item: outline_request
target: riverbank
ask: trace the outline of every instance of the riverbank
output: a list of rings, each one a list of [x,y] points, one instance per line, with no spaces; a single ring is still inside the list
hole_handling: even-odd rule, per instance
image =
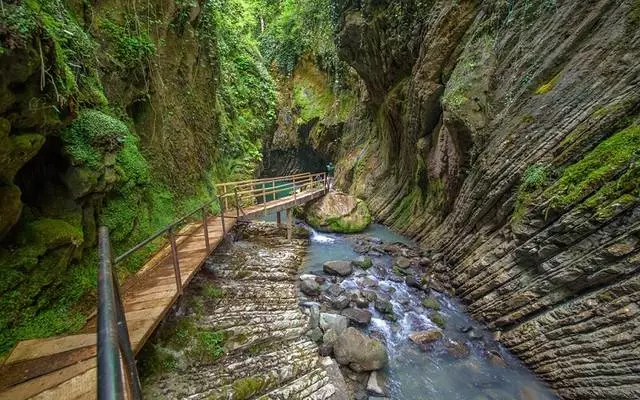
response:
[[[337,393],[335,381],[331,374],[337,370],[330,359],[319,357],[317,346],[303,335],[308,327],[308,317],[302,313],[298,305],[296,282],[298,269],[307,247],[307,240],[303,238],[286,241],[284,231],[271,224],[254,223],[239,226],[233,234],[234,238],[215,252],[189,287],[179,305],[158,330],[141,355],[140,371],[142,375],[145,398],[236,399],[247,399],[259,396],[276,399],[329,399]]]

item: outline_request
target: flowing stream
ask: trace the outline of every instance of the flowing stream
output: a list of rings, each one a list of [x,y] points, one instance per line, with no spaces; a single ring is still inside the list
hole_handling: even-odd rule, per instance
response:
[[[441,306],[440,314],[446,319],[445,337],[458,343],[464,343],[468,349],[468,355],[454,357],[445,347],[442,339],[426,352],[408,340],[408,335],[413,332],[435,327],[421,303],[425,295],[421,290],[407,287],[405,283],[390,280],[391,257],[383,256],[374,259],[374,266],[366,271],[358,270],[340,283],[345,290],[362,289],[364,280],[370,286],[373,279],[377,282],[376,291],[384,293],[391,298],[396,322],[388,321],[370,304],[369,309],[373,316],[372,322],[365,330],[371,334],[384,336],[389,356],[389,364],[387,369],[389,397],[393,399],[446,399],[535,400],[557,399],[557,397],[509,352],[504,346],[493,340],[491,334],[466,314],[463,306],[454,299],[441,294],[434,294]],[[323,276],[322,263],[333,260],[352,260],[359,255],[354,250],[348,236],[313,232],[307,255],[299,273],[311,273]],[[411,244],[407,239],[393,233],[381,225],[373,224],[364,234],[388,242],[399,242]]]

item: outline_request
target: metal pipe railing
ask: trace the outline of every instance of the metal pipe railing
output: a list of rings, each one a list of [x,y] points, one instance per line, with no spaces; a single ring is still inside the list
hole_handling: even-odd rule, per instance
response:
[[[100,262],[98,274],[98,294],[97,343],[98,359],[97,364],[98,400],[118,400],[124,398],[125,385],[133,400],[141,400],[141,389],[134,357],[130,342],[116,275],[113,270],[111,247],[108,228],[102,226],[99,230],[99,244]],[[127,369],[127,379],[125,383],[122,367]]]

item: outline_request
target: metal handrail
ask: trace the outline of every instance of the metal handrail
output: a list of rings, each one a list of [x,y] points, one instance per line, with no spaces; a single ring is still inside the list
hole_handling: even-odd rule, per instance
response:
[[[100,227],[99,232],[99,242],[100,262],[98,274],[98,294],[97,343],[98,358],[97,365],[98,400],[116,400],[124,398],[125,387],[133,400],[142,400],[141,388],[136,365],[130,341],[116,274],[114,273],[108,227]],[[123,374],[121,364],[126,369],[127,375]]]

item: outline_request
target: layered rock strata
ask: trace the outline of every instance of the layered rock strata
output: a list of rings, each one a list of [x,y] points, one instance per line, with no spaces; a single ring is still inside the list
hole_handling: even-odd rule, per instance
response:
[[[370,2],[342,2],[339,40],[342,58],[358,71],[369,101],[346,122],[337,171],[337,186],[367,200],[374,216],[437,253],[432,269],[468,304],[471,314],[502,333],[502,340],[566,399],[634,399],[640,397],[640,359],[638,355],[640,242],[640,63],[640,15],[637,1],[604,0],[592,2],[570,1],[504,2],[500,1]]]
[[[185,315],[178,314],[171,317],[146,350],[143,368],[151,366],[149,360],[154,358],[153,351],[175,352],[177,361],[173,370],[153,374],[144,381],[145,398],[161,398],[221,399],[234,398],[297,399],[330,399],[337,391],[326,368],[331,362],[318,356],[318,347],[304,335],[310,319],[299,310],[296,286],[297,272],[306,244],[304,240],[295,240],[291,243],[283,239],[284,231],[271,227],[252,225],[240,230],[245,239],[217,252],[208,260],[204,271],[195,278],[184,301]],[[188,347],[176,347],[175,342],[180,336],[180,331],[171,327],[184,325],[185,318],[194,322],[188,334],[197,338],[203,331],[220,333],[222,350],[218,358],[202,357]]]

